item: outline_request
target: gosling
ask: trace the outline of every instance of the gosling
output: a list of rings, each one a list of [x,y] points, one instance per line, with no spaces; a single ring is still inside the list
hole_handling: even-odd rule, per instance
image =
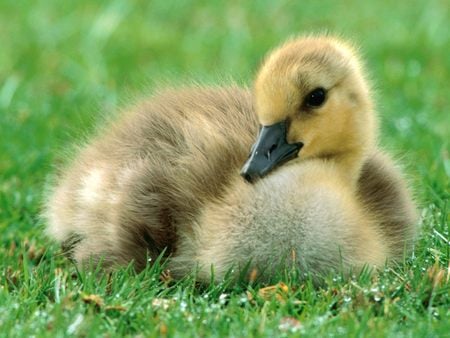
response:
[[[370,88],[365,71],[354,49],[350,44],[329,36],[310,36],[292,39],[268,54],[256,77],[253,91],[235,86],[168,89],[156,93],[151,99],[137,104],[87,144],[69,166],[63,170],[46,203],[45,215],[48,221],[48,233],[62,243],[63,248],[80,265],[101,262],[107,270],[133,262],[137,270],[143,269],[150,259],[154,259],[163,253],[168,259],[168,267],[177,279],[196,269],[200,281],[221,280],[231,268],[257,270],[261,278],[270,278],[285,259],[302,271],[315,276],[335,270],[358,270],[365,266],[380,267],[388,261],[400,260],[411,248],[416,232],[416,209],[410,192],[399,168],[377,144],[378,125]]]

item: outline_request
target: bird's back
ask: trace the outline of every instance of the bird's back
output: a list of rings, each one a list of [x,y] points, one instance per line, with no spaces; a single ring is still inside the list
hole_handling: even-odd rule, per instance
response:
[[[144,265],[147,250],[155,257],[166,247],[168,253],[176,249],[177,227],[189,227],[203,203],[221,196],[231,177],[239,175],[239,170],[247,156],[258,127],[252,108],[251,96],[248,91],[235,87],[223,88],[199,88],[167,90],[140,104],[116,121],[84,149],[61,178],[50,200],[48,211],[51,233],[66,243],[79,262],[100,253],[120,262],[134,259],[139,267]]]

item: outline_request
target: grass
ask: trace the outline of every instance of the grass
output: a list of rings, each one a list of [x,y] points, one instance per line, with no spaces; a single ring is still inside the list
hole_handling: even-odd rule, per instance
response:
[[[328,0],[308,3],[285,1],[258,1],[251,4],[234,1],[178,1],[175,6],[168,1],[113,1],[109,2],[38,0],[31,3],[23,0],[2,0],[0,4],[0,198],[0,336],[255,336],[341,336],[450,337],[449,221],[450,59],[449,7],[446,1],[369,2]],[[98,271],[79,271],[59,254],[59,248],[43,235],[43,225],[39,219],[44,188],[54,165],[63,162],[72,145],[92,131],[100,116],[114,114],[132,99],[149,93],[159,82],[194,80],[218,84],[231,78],[249,85],[255,70],[265,52],[292,34],[324,30],[341,34],[359,42],[376,85],[383,130],[381,144],[402,158],[414,183],[422,216],[422,230],[414,254],[398,267],[387,269],[373,278],[363,274],[348,281],[331,275],[325,288],[315,289],[308,283],[298,283],[294,275],[288,275],[272,293],[260,285],[219,285],[203,288],[196,285],[194,275],[176,283],[159,278],[163,267],[156,263],[137,276],[129,267],[108,276]]]

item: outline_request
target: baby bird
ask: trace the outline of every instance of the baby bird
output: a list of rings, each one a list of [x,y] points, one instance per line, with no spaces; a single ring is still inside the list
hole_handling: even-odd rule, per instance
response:
[[[416,214],[414,202],[399,169],[377,146],[377,120],[372,101],[370,88],[359,59],[350,45],[329,36],[309,36],[290,40],[269,54],[258,72],[252,92],[237,87],[217,88],[196,87],[162,91],[149,100],[138,104],[83,148],[72,164],[61,175],[47,202],[48,232],[59,241],[74,260],[81,265],[100,261],[107,269],[133,262],[139,271],[164,251],[173,276],[179,278],[196,269],[199,281],[221,280],[230,269],[256,268],[262,278],[269,278],[286,258],[303,272],[318,275],[334,270],[361,269],[364,265],[382,267],[387,260],[399,260],[410,250],[416,233]]]

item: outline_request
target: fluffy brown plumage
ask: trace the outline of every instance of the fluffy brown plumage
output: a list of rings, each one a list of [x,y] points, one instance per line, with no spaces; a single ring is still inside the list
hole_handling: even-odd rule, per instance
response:
[[[221,88],[196,87],[164,91],[130,110],[86,146],[60,178],[48,201],[46,212],[49,233],[62,243],[78,263],[102,259],[106,267],[122,265],[134,260],[137,268],[143,269],[148,254],[153,259],[164,250],[169,259],[169,267],[175,276],[180,277],[197,267],[200,279],[209,282],[212,264],[219,280],[231,266],[242,267],[251,259],[263,276],[271,273],[268,262],[289,252],[296,252],[294,260],[298,267],[312,273],[352,267],[360,268],[365,264],[380,266],[388,259],[399,259],[410,247],[415,234],[415,207],[399,171],[387,155],[378,150],[376,140],[376,116],[372,107],[369,88],[360,64],[351,47],[338,40],[327,37],[307,37],[290,41],[269,55],[258,74],[253,95],[248,90],[235,87]],[[288,162],[253,184],[247,183],[238,174],[258,133],[258,124],[268,125],[285,120],[288,124],[287,142],[304,142],[298,158]],[[327,99],[321,107],[313,109],[303,106],[305,95],[318,86],[327,89]]]
[[[125,264],[134,259],[139,269],[146,265],[147,250],[154,259],[167,246],[167,255],[177,248],[177,230],[191,231],[193,221],[205,203],[220,196],[230,180],[239,170],[257,132],[257,122],[252,112],[250,95],[247,91],[236,88],[192,88],[160,93],[150,100],[139,105],[116,122],[103,134],[91,142],[80,154],[68,171],[64,173],[48,205],[50,231],[57,239],[66,242],[75,261],[83,262],[90,258],[97,260],[103,254],[106,264],[113,263]]]

